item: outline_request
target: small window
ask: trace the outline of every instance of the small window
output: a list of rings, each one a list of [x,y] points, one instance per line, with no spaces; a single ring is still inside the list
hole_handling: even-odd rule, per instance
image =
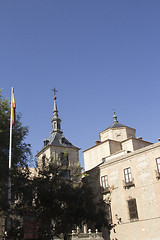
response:
[[[69,180],[70,178],[70,170],[62,170],[62,175],[64,179]]]
[[[60,160],[62,161],[64,157],[64,152],[61,152],[60,155]]]
[[[132,182],[131,168],[130,167],[125,169],[124,170],[125,183],[129,183]]]
[[[108,184],[108,178],[106,174],[105,176],[103,176],[101,177],[101,181],[103,189],[105,189],[109,187]]]
[[[67,153],[61,152],[60,155],[60,160],[62,165],[67,166],[69,165],[69,157]]]
[[[42,167],[45,167],[45,154],[42,158]]]
[[[123,184],[124,188],[129,188],[133,186],[135,186],[134,181],[133,177],[132,179],[131,169],[130,166],[129,168],[125,168],[124,171],[124,177]]]
[[[128,204],[129,212],[130,220],[137,219],[138,219],[138,213],[137,208],[136,199],[130,199],[128,200]]]
[[[156,160],[157,166],[157,170],[159,174],[160,172],[160,158],[157,158]]]
[[[112,219],[111,206],[110,204],[106,204],[106,217],[108,221],[109,225],[110,224],[112,223]]]
[[[56,124],[58,125],[57,128],[60,129],[60,123]]]

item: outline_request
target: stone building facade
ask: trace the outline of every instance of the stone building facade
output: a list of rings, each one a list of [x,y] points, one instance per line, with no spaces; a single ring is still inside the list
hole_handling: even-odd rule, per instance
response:
[[[55,163],[55,162],[60,166],[62,166],[65,170],[65,177],[68,178],[73,175],[78,171],[80,170],[79,157],[79,152],[80,148],[79,148],[74,145],[68,140],[65,138],[61,129],[61,120],[58,115],[58,111],[57,107],[56,96],[55,94],[56,92],[54,88],[54,103],[53,116],[51,120],[52,125],[52,129],[51,133],[50,138],[46,140],[45,138],[44,142],[44,146],[42,150],[36,155],[37,159],[37,164],[39,168],[42,168],[46,166],[51,162]]]
[[[117,121],[117,117],[114,112],[113,120],[114,118],[113,124],[104,131],[100,133],[100,141],[96,141],[96,145],[84,151],[84,158],[85,170],[92,176],[96,177],[96,181],[94,181],[94,189],[103,196],[106,203],[106,211],[109,221],[113,227],[110,234],[110,240],[160,240],[160,142],[152,143],[145,141],[141,138],[136,138],[135,134],[136,130],[121,124]],[[108,239],[104,233],[104,238]]]

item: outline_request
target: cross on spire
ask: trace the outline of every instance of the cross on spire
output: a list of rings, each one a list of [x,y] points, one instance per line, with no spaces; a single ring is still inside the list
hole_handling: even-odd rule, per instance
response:
[[[51,90],[54,92],[54,99],[56,99],[56,94],[57,90],[55,88]]]

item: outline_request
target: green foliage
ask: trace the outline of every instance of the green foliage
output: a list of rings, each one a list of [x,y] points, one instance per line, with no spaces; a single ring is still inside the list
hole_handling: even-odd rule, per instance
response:
[[[63,177],[63,169],[55,164],[54,166],[53,164],[43,169],[37,169],[37,172],[33,178],[28,177],[30,176],[29,171],[18,171],[14,172],[13,183],[14,187],[12,192],[14,205],[12,205],[11,212],[13,216],[18,216],[20,220],[14,218],[14,227],[17,234],[17,238],[10,238],[18,240],[22,239],[23,227],[21,224],[23,217],[24,211],[28,210],[35,213],[37,219],[38,237],[39,240],[48,239],[52,239],[54,235],[59,236],[61,235],[66,236],[77,226],[81,227],[83,222],[89,225],[93,223],[95,227],[100,229],[102,226],[107,224],[103,207],[103,202],[95,203],[94,199],[95,197],[92,189],[89,185],[87,178],[75,185],[75,181],[67,180]],[[19,221],[19,228],[15,227],[18,221]],[[20,201],[17,201],[18,197]]]
[[[34,203],[34,210],[37,214],[38,225],[39,233],[39,239],[45,239],[45,236],[53,237],[54,234],[58,236],[61,234],[66,235],[71,232],[75,225],[81,227],[82,222],[88,223],[92,222],[96,227],[100,227],[107,223],[103,209],[103,205],[102,201],[98,206],[94,201],[94,196],[92,188],[88,184],[87,179],[75,185],[75,181],[71,180],[66,180],[63,176],[63,169],[55,165],[49,165],[46,169],[38,171],[38,176],[34,178],[32,186],[34,186],[34,191],[36,197]]]
[[[7,216],[7,210],[9,209],[8,202],[8,178],[10,173],[12,188],[12,193],[13,191],[12,197],[19,193],[19,188],[24,186],[24,181],[28,181],[27,175],[21,172],[19,168],[24,166],[27,170],[27,165],[31,158],[32,157],[31,152],[31,146],[25,143],[25,138],[28,134],[28,127],[23,127],[21,121],[21,114],[17,114],[16,119],[16,123],[12,129],[12,169],[9,174],[9,152],[10,130],[10,104],[8,99],[4,98],[3,97],[0,89],[0,174],[0,210],[1,214],[3,211],[3,216]],[[15,208],[13,212],[13,205],[11,211],[12,214],[15,210]]]
[[[12,134],[12,168],[19,166],[26,166],[31,157],[31,147],[30,145],[25,143],[24,141],[26,137],[28,134],[28,127],[23,127],[21,121],[21,115],[19,112],[16,117],[16,123],[13,127]],[[8,169],[8,164],[9,148],[10,128],[10,104],[8,100],[9,99],[3,99],[2,95],[0,90],[0,171],[4,173],[3,175],[7,175]]]
[[[1,171],[0,178],[0,193],[1,191],[0,200],[0,210],[1,210],[5,209],[7,202],[8,201],[4,201],[5,197],[7,200],[7,193],[8,173],[9,173],[8,169],[9,161],[8,162],[9,156],[9,150],[10,128],[10,104],[8,100],[3,98],[0,89],[0,173]],[[16,124],[13,126],[12,137],[12,169],[13,169],[18,166],[27,166],[27,162],[31,157],[31,149],[30,145],[25,143],[24,140],[28,133],[28,129],[27,127],[23,127],[21,121],[21,116],[19,113],[16,118],[17,118]]]
[[[10,210],[10,215],[12,219],[12,227],[8,235],[8,239],[13,240],[19,240],[24,238],[23,225],[23,220],[24,212],[28,211],[32,212],[36,215],[39,240],[46,239],[51,239],[54,235],[59,236],[62,234],[65,236],[72,231],[75,226],[81,227],[82,222],[87,224],[94,223],[94,225],[100,229],[101,226],[107,224],[105,216],[103,201],[97,203],[94,201],[95,197],[91,188],[87,177],[84,178],[83,181],[79,181],[80,177],[80,168],[76,169],[74,176],[72,176],[70,180],[64,177],[64,171],[69,169],[63,163],[61,167],[57,164],[53,164],[54,161],[50,161],[50,165],[41,169],[34,169],[34,174],[31,174],[30,170],[27,166],[27,163],[31,156],[30,145],[25,143],[24,140],[28,133],[28,128],[22,126],[20,113],[18,114],[16,123],[13,127],[12,164],[12,171],[10,172],[12,196]],[[10,105],[8,100],[3,98],[0,91],[0,169],[1,173],[0,178],[0,211],[7,216],[8,202],[7,203],[8,185],[8,171],[9,139],[10,111]],[[66,160],[67,153],[65,151],[64,157]]]

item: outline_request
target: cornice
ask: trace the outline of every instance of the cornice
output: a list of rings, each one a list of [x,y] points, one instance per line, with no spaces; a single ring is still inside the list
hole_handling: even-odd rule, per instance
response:
[[[80,150],[82,148],[75,147],[71,146],[73,147],[67,146],[68,147],[64,146],[61,146],[51,145],[52,144],[45,146],[40,152],[35,155],[35,157],[38,157],[45,151],[49,148],[56,148],[54,147],[58,148],[62,148],[69,149],[67,148],[74,149]]]
[[[88,148],[89,149],[84,150],[83,153],[91,149],[99,146],[102,145],[102,144],[110,141],[110,142],[113,141],[111,142],[122,143],[120,142],[115,140],[109,139],[106,140],[102,142],[99,142],[98,144]]]
[[[126,160],[126,159],[128,160],[133,157],[133,156],[138,155],[151,150],[155,148],[156,148],[160,147],[160,142],[158,142],[156,143],[146,147],[144,147],[133,152],[127,153],[123,155],[119,156],[116,157],[109,160],[109,159],[107,160],[107,158],[111,157],[113,155],[110,155],[110,156],[106,158],[106,161],[100,166],[100,168],[104,168],[108,165],[112,165],[118,163],[116,162],[121,162]]]

